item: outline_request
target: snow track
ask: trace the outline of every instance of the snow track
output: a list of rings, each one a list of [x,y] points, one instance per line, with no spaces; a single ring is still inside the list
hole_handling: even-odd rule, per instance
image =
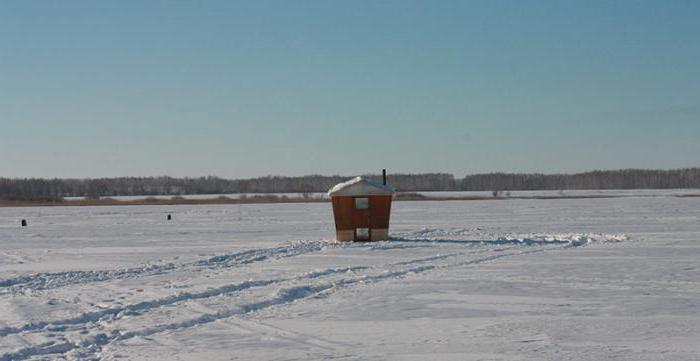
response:
[[[216,256],[206,259],[188,263],[177,264],[173,263],[159,264],[150,264],[139,267],[117,270],[103,270],[75,271],[31,274],[4,280],[0,280],[0,293],[21,293],[52,289],[71,285],[112,280],[126,279],[157,275],[179,271],[199,270],[225,267],[229,268],[274,259],[286,258],[319,251],[332,244],[328,241],[298,241],[285,246],[249,250],[228,254]]]
[[[82,313],[61,319],[39,321],[17,326],[0,327],[0,338],[20,338],[24,346],[0,355],[0,361],[21,360],[37,357],[80,359],[98,358],[104,347],[137,337],[146,337],[166,331],[177,331],[300,301],[329,296],[344,289],[399,279],[432,271],[472,266],[505,258],[578,247],[595,241],[621,241],[624,236],[570,234],[560,235],[505,235],[484,237],[479,240],[457,239],[469,232],[421,231],[404,234],[397,240],[390,242],[355,244],[332,244],[326,241],[292,243],[286,246],[254,249],[213,257],[188,263],[157,265],[114,271],[90,271],[47,273],[23,276],[2,281],[0,285],[13,293],[29,290],[46,290],[77,284],[87,287],[94,282],[143,277],[181,271],[211,272],[241,267],[270,259],[283,259],[296,256],[313,256],[320,251],[328,250],[328,257],[344,257],[353,252],[382,251],[397,258],[394,262],[373,263],[364,261],[343,267],[331,267],[276,277],[260,278],[224,284],[198,291],[181,292],[162,297]],[[406,259],[402,252],[421,246],[425,256]],[[204,307],[205,312],[197,311],[193,317],[192,305]],[[29,340],[45,340],[36,343]]]

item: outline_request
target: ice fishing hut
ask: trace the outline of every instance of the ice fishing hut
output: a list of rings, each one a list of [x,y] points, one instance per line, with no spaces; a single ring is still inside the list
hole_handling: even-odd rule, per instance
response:
[[[382,184],[365,177],[358,177],[336,185],[328,193],[332,201],[336,230],[336,240],[341,241],[375,241],[388,239],[388,234],[391,204],[394,192],[394,188],[386,184],[386,172],[384,170]]]

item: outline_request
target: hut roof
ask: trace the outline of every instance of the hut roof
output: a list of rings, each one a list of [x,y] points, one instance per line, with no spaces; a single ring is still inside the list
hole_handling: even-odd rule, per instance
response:
[[[350,180],[336,185],[328,191],[328,196],[353,196],[376,195],[392,195],[394,192],[394,187],[380,183],[363,176],[357,177]]]

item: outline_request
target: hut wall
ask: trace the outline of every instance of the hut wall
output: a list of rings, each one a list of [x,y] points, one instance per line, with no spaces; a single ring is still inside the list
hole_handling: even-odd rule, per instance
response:
[[[337,239],[341,241],[355,239],[355,229],[360,228],[366,228],[370,229],[370,240],[382,240],[388,238],[388,232],[392,195],[382,195],[380,196],[338,196],[332,197],[332,201],[337,234]],[[369,204],[368,209],[356,209],[354,198],[368,198]]]

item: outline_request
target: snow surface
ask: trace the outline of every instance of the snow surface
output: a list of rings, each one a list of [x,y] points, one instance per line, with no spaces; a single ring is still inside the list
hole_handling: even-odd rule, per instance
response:
[[[327,194],[329,197],[334,196],[352,196],[375,195],[393,195],[394,191],[394,187],[381,183],[375,181],[369,178],[363,176],[359,176],[344,182],[337,184],[330,189]]]
[[[391,227],[392,242],[338,244],[330,239],[335,232],[329,203],[242,205],[0,208],[0,360],[72,359],[208,360],[299,359],[395,360],[699,360],[700,350],[700,198],[630,196],[625,198],[585,199],[422,202],[394,202]],[[29,227],[19,227],[21,218],[29,220]]]
[[[633,197],[654,197],[677,196],[691,195],[700,196],[700,189],[629,189],[625,190],[609,189],[603,189],[601,190],[564,190],[508,191],[501,191],[501,196],[520,197]],[[121,196],[107,196],[107,198],[125,201],[142,200],[147,198],[166,199],[171,199],[174,197],[181,197],[187,199],[213,199],[219,197],[226,197],[234,199],[238,199],[242,197],[266,196],[307,197],[323,199],[329,199],[327,192],[315,192],[311,193],[235,193],[213,194],[153,195]],[[471,196],[480,197],[493,197],[493,191],[421,191],[414,193],[419,193],[427,196],[439,198],[457,197],[462,196],[467,197]],[[64,197],[69,200],[76,200],[85,199],[85,197]]]

